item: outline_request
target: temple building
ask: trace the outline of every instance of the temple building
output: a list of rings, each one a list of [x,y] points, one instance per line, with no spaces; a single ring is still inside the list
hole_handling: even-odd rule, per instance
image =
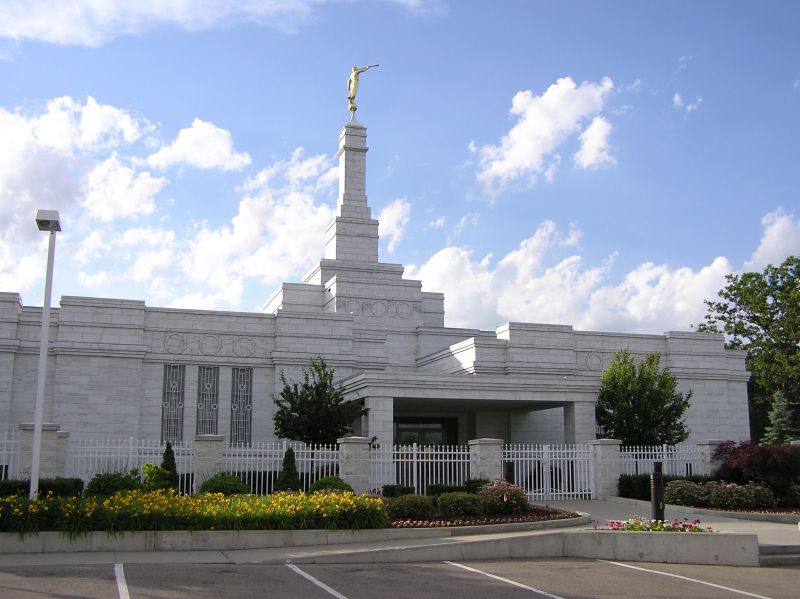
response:
[[[196,434],[220,434],[233,444],[275,440],[273,395],[281,392],[280,371],[292,380],[319,355],[332,366],[348,397],[360,399],[370,409],[354,431],[382,443],[463,444],[469,439],[492,437],[511,443],[582,443],[596,438],[594,409],[602,373],[615,352],[626,347],[637,357],[657,351],[684,391],[693,390],[692,402],[686,416],[692,440],[749,438],[745,352],[724,349],[723,336],[684,331],[653,335],[575,331],[571,326],[512,322],[491,331],[445,327],[444,295],[422,291],[422,282],[403,278],[403,265],[379,262],[378,222],[372,217],[366,194],[367,129],[353,118],[339,133],[339,187],[337,213],[325,232],[325,255],[299,283],[285,283],[268,298],[261,313],[158,308],[137,300],[64,296],[52,311],[44,421],[57,424],[74,439],[139,437],[177,442],[192,440]],[[33,421],[41,308],[23,306],[19,293],[0,293],[0,433]]]

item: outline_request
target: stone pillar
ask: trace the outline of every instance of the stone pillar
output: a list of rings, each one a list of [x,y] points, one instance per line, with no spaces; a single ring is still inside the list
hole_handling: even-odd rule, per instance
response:
[[[59,430],[57,433],[56,452],[56,471],[59,473],[58,476],[64,476],[66,472],[66,468],[67,450],[68,450],[70,433],[68,432]]]
[[[358,493],[370,492],[370,439],[366,437],[345,437],[337,439],[339,446],[339,476]]]
[[[578,401],[567,403],[564,407],[564,442],[568,444],[586,444],[596,439],[595,403],[592,401]]]
[[[364,405],[369,410],[367,414],[362,420],[362,434],[369,439],[376,438],[375,441],[384,450],[392,447],[393,443],[393,397],[367,397],[364,401]]]
[[[620,455],[621,441],[614,439],[598,439],[590,442],[592,456],[592,467],[593,479],[592,498],[597,499],[612,496],[618,496],[618,484],[621,472]]]
[[[224,465],[224,436],[220,435],[196,435],[194,439],[194,462],[193,493],[197,494],[202,483],[215,474],[222,472]]]
[[[701,456],[701,462],[699,471],[693,473],[696,475],[705,476],[713,476],[721,464],[720,460],[715,460],[713,456],[718,448],[724,441],[720,440],[707,440],[696,444]]]
[[[499,479],[503,479],[503,473],[502,450],[503,440],[499,439],[485,438],[468,440],[470,451],[470,478],[475,479],[487,479],[491,481]]]
[[[49,423],[42,423],[42,441],[40,459],[40,479],[64,476],[64,470],[66,454],[65,449],[65,437],[59,437],[59,424]],[[34,423],[23,423],[19,425],[20,431],[20,458],[19,475],[24,478],[30,478],[33,448]],[[68,432],[63,434],[68,436]]]

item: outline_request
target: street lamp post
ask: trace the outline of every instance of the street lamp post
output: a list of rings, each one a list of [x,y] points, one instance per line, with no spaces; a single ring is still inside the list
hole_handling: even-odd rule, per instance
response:
[[[38,490],[41,453],[45,385],[49,336],[50,311],[56,232],[61,231],[58,210],[37,210],[36,221],[39,231],[49,231],[48,255],[45,288],[45,295],[43,303],[36,399],[35,404],[34,429],[31,468],[31,474],[29,498],[35,500]]]

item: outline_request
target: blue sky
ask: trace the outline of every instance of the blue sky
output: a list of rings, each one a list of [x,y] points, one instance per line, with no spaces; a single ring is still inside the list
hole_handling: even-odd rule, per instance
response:
[[[800,7],[797,2],[549,2],[268,0],[165,3],[13,0],[0,4],[0,290],[20,292],[26,305],[41,305],[46,241],[33,224],[36,208],[60,209],[64,230],[58,240],[54,294],[143,299],[148,305],[255,311],[282,281],[297,281],[322,255],[322,230],[335,211],[337,133],[348,118],[345,81],[352,65],[382,64],[361,77],[358,118],[368,129],[368,195],[373,214],[381,220],[381,261],[406,264],[406,276],[422,279],[425,290],[446,292],[447,325],[490,328],[509,320],[571,324],[577,328],[637,332],[684,330],[703,319],[703,302],[724,285],[724,274],[777,263],[800,250]]]

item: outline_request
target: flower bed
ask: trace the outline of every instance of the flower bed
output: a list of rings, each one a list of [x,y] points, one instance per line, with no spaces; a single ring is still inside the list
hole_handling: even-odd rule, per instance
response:
[[[385,527],[387,522],[386,506],[381,498],[372,496],[358,496],[351,493],[279,493],[262,497],[251,495],[225,496],[221,494],[179,495],[170,489],[146,492],[133,491],[116,494],[104,500],[95,497],[79,498],[60,498],[52,496],[33,501],[17,496],[0,499],[0,531],[24,534],[39,531],[59,531],[73,535],[93,531],[221,530],[364,529]]]
[[[440,527],[473,526],[530,522],[565,519],[580,517],[577,513],[541,506],[532,506],[530,510],[522,514],[515,515],[495,516],[456,517],[448,518],[434,517],[429,519],[397,518],[390,520],[388,524],[389,528],[431,528]]]
[[[608,529],[613,531],[632,532],[662,532],[693,533],[714,532],[711,527],[701,527],[699,518],[691,521],[686,518],[682,521],[677,519],[669,520],[653,520],[638,516],[632,518],[624,521],[608,521]],[[593,528],[597,528],[596,522],[593,522]]]

